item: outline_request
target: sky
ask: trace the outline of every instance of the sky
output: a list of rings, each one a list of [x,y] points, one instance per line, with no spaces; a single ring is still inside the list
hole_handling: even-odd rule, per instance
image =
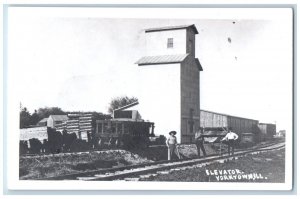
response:
[[[112,98],[123,95],[134,96],[138,77],[138,66],[134,63],[145,54],[145,36],[144,29],[165,26],[194,24],[200,33],[196,37],[196,57],[200,60],[203,70],[200,74],[200,105],[201,109],[254,119],[264,122],[277,123],[277,130],[284,129],[291,132],[292,112],[292,23],[291,12],[276,10],[269,10],[263,13],[257,10],[237,10],[228,12],[206,10],[186,18],[187,13],[169,12],[167,18],[165,13],[157,12],[157,18],[149,17],[149,12],[139,13],[130,18],[125,18],[121,15],[113,16],[104,12],[76,10],[76,14],[68,9],[48,8],[46,10],[33,8],[9,8],[8,17],[8,78],[13,88],[12,93],[16,93],[20,102],[32,112],[41,107],[59,107],[66,111],[96,111],[107,113],[109,103]]]

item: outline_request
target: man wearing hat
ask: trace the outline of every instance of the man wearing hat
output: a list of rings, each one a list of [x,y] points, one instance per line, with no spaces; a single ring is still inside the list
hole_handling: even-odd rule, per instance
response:
[[[172,131],[168,133],[170,134],[168,135],[170,135],[168,139],[166,140],[166,144],[168,148],[168,160],[171,160],[172,156],[175,152],[176,147],[177,143],[177,139],[175,135],[176,135],[177,132],[176,131]],[[180,157],[178,153],[177,155],[180,160]]]

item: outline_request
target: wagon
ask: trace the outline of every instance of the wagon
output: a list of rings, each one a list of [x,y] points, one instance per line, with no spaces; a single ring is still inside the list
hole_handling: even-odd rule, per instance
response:
[[[100,120],[96,120],[96,125],[95,138],[97,139],[97,143],[98,147],[112,147],[133,148],[141,148],[148,147],[149,143],[149,137],[154,136],[154,122],[147,122],[142,120],[138,120],[115,118],[116,119]]]

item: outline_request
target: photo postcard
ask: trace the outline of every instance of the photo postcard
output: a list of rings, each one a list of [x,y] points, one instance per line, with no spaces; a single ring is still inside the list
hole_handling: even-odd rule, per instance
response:
[[[7,6],[7,64],[5,69],[7,76],[7,107],[6,156],[8,164],[7,172],[9,188],[19,190],[250,190],[291,190],[292,181],[293,94],[293,10],[289,8],[116,8],[90,7],[37,7]]]

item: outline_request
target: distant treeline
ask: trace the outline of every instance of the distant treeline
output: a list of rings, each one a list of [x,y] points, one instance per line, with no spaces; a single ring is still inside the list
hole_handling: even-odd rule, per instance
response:
[[[71,113],[81,113],[79,112],[73,112],[63,111],[61,108],[57,107],[51,107],[39,108],[38,110],[34,110],[32,114],[28,111],[26,107],[23,107],[21,103],[20,106],[20,128],[25,128],[30,126],[35,125],[41,120],[44,118],[48,118],[51,115],[65,115]],[[108,113],[112,113],[114,109],[130,104],[136,101],[138,101],[138,98],[134,97],[122,96],[114,98],[113,98],[109,104]],[[89,112],[92,113],[94,118],[99,120],[104,119],[110,118],[110,114],[104,114],[100,112],[94,112]]]
[[[48,118],[51,115],[66,115],[72,113],[80,113],[79,111],[75,112],[65,111],[58,107],[50,107],[40,108],[32,113],[30,113],[26,107],[22,107],[21,105],[20,110],[20,128],[24,128],[36,125],[38,122],[44,118]],[[96,119],[107,119],[111,117],[110,115],[104,114],[100,112],[89,112],[93,114]]]

